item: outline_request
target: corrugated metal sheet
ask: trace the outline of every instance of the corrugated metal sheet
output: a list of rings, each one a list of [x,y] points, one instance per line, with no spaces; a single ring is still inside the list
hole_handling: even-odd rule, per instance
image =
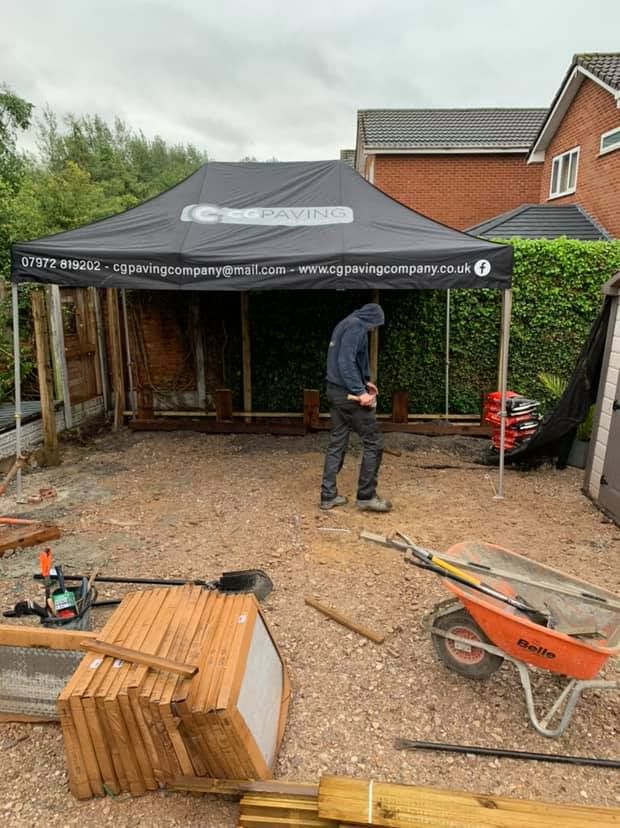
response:
[[[22,441],[22,450],[31,451],[43,443],[43,428],[41,418],[36,416],[26,423],[22,423],[21,435]],[[103,413],[103,397],[97,397],[82,403],[78,403],[72,406],[73,424],[77,425]],[[12,427],[6,429],[0,433],[0,459],[15,456],[16,446],[14,420],[14,406],[12,406]],[[64,411],[61,403],[56,412],[56,427],[58,432],[65,430]]]

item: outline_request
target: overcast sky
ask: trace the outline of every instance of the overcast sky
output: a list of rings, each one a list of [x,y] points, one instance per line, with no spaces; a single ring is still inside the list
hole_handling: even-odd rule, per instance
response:
[[[108,119],[118,116],[150,136],[158,134],[170,142],[191,142],[217,160],[238,160],[245,155],[283,160],[309,160],[338,157],[339,149],[355,145],[356,110],[366,108],[474,107],[483,106],[549,106],[575,51],[620,51],[620,2],[616,0],[343,0],[210,0],[30,0],[23,2],[4,0],[0,16],[0,79],[41,109],[47,104],[57,115],[98,113]]]

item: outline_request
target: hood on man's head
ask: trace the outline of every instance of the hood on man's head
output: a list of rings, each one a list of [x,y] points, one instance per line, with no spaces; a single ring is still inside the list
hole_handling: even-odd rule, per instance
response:
[[[365,305],[352,313],[369,327],[376,327],[384,324],[385,320],[383,309],[377,303],[370,303]]]

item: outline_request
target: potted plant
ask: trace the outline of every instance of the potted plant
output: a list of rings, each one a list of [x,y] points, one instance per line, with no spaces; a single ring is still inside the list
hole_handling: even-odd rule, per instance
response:
[[[586,465],[590,439],[592,430],[595,405],[591,405],[589,408],[585,418],[578,426],[575,438],[570,450],[567,461],[568,465],[583,469]],[[559,399],[562,395],[567,385],[567,381],[553,374],[545,373],[540,373],[538,376],[539,381],[554,401]]]

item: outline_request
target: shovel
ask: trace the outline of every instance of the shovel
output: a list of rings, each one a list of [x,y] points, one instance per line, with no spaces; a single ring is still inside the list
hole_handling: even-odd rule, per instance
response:
[[[217,590],[223,593],[253,593],[259,601],[263,600],[273,591],[273,583],[269,577],[264,571],[256,569],[226,572],[218,579],[209,581],[194,579],[155,579],[97,575],[97,583],[114,583],[138,585],[171,586],[179,586],[188,584],[202,587],[209,590]],[[81,581],[84,575],[68,575],[64,574],[64,581]],[[95,602],[92,606],[110,606],[121,601],[112,599],[111,601]],[[32,577],[36,580],[42,580],[42,575],[36,574]]]
[[[436,553],[418,546],[401,532],[395,533],[402,539],[402,543],[394,542],[388,545],[394,545],[398,548],[404,548],[408,554],[407,560],[413,565],[433,572],[438,575],[469,587],[479,592],[509,605],[529,616],[532,622],[545,627],[549,625],[550,615],[540,611],[518,598],[513,598],[499,591],[456,566],[440,558]],[[363,539],[377,541],[378,536],[374,536],[370,533],[362,533]]]

